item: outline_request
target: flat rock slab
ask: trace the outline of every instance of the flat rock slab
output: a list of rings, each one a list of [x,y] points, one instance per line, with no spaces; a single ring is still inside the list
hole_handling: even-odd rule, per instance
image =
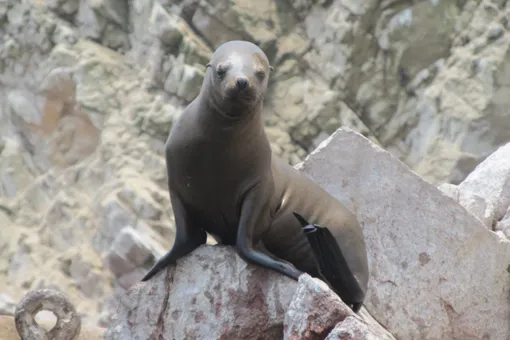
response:
[[[368,311],[398,339],[463,339],[485,339],[489,340],[510,339],[510,274],[508,270],[510,263],[510,242],[499,237],[452,199],[419,177],[400,161],[361,135],[349,129],[339,129],[326,140],[297,167],[342,202],[357,215],[366,236],[370,270],[369,290],[365,304]]]

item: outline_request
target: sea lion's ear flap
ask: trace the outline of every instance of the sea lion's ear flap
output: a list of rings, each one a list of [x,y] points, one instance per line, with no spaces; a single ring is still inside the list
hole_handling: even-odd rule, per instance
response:
[[[273,66],[269,65],[269,69],[270,71],[274,71],[274,70]]]
[[[211,63],[208,63],[206,66],[206,70],[207,68],[212,66]]]

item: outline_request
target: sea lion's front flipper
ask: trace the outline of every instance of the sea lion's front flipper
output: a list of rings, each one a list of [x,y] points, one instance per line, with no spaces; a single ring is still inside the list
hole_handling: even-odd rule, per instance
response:
[[[357,313],[362,306],[365,294],[352,272],[342,252],[335,239],[328,228],[310,224],[299,214],[295,213],[294,214],[301,224],[304,232],[314,253],[321,274],[332,288],[346,304],[350,305],[353,311]]]
[[[236,249],[240,257],[248,262],[260,265],[267,268],[272,269],[280,273],[297,280],[302,272],[289,263],[270,256],[266,254],[262,251],[256,248],[259,240],[255,238],[254,231],[258,224],[264,220],[264,216],[268,215],[268,200],[263,197],[261,189],[255,185],[246,195],[242,204],[239,225],[236,240]]]
[[[142,281],[147,281],[165,267],[176,262],[180,258],[190,253],[201,245],[206,243],[207,235],[205,231],[194,224],[189,212],[185,208],[180,198],[170,190],[170,198],[175,218],[176,232],[174,244],[170,250],[162,257],[158,260],[150,270],[142,279]]]

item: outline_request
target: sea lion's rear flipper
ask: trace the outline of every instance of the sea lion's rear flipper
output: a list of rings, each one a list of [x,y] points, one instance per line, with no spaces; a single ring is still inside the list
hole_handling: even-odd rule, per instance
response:
[[[314,254],[319,268],[319,272],[330,286],[346,304],[350,305],[354,312],[357,313],[363,304],[364,293],[348,265],[346,260],[342,252],[335,239],[328,228],[310,224],[299,214],[293,213],[300,222],[303,228],[303,231],[306,236]]]

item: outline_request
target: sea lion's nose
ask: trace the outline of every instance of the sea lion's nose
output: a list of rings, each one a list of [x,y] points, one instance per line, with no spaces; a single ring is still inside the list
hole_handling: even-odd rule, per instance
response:
[[[248,85],[248,79],[244,77],[238,77],[236,80],[236,85],[239,90],[241,90],[245,89]]]

